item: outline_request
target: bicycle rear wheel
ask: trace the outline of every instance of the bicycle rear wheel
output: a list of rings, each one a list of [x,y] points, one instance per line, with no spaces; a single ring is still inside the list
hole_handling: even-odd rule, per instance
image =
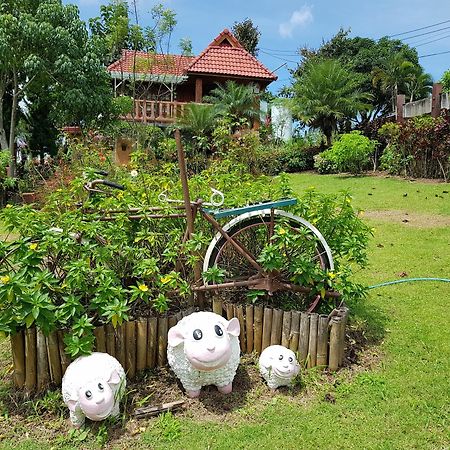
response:
[[[283,256],[287,260],[299,257],[316,265],[323,269],[333,270],[334,266],[331,251],[323,236],[314,226],[304,219],[282,210],[267,210],[256,211],[238,216],[223,227],[224,231],[248,251],[254,259],[257,261],[263,250],[270,242],[275,229],[279,225],[287,229],[296,236],[296,245],[286,250]],[[291,287],[274,292],[274,303],[281,303],[292,308],[311,311],[317,308],[321,296],[296,291],[290,279],[292,275],[283,270],[278,271],[275,277],[257,269],[219,232],[210,243],[206,253],[203,267],[204,271],[216,266],[224,271],[225,275],[224,283],[256,279],[271,276],[275,278],[278,285],[286,285]]]

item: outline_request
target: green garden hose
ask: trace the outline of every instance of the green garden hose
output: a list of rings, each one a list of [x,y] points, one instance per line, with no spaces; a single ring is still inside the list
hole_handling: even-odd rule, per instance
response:
[[[422,277],[424,278],[409,278],[401,279],[393,281],[386,282],[374,285],[368,287],[368,289],[372,289],[381,287],[391,285],[410,282],[423,281],[433,281],[446,282],[450,283],[450,279],[444,278],[428,278]]]

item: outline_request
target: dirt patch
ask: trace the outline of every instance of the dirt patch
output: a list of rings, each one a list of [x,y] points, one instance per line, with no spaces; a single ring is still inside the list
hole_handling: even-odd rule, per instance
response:
[[[381,220],[387,222],[398,223],[408,227],[421,228],[429,228],[446,227],[450,226],[450,216],[431,214],[410,213],[398,210],[387,210],[383,211],[365,211],[363,217],[371,219]]]

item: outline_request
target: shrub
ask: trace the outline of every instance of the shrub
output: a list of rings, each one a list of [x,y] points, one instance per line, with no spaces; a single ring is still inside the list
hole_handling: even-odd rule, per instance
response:
[[[319,154],[320,158],[316,158],[315,166],[320,173],[335,172],[349,172],[355,174],[360,173],[368,167],[369,163],[369,158],[374,152],[378,143],[365,137],[358,131],[354,131],[350,133],[341,135],[340,138],[333,143],[332,147]]]

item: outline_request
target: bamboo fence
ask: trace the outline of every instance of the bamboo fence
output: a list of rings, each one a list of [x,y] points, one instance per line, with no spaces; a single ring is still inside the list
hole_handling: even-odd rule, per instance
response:
[[[300,364],[309,368],[319,366],[334,371],[344,363],[345,329],[348,316],[348,308],[342,307],[334,311],[330,316],[294,311],[287,312],[262,306],[225,304],[215,299],[212,305],[213,311],[228,319],[235,317],[239,320],[241,331],[239,339],[242,353],[261,353],[267,346],[277,344],[283,345],[297,353]],[[106,352],[118,359],[131,379],[144,370],[165,366],[167,362],[167,331],[180,320],[194,311],[192,307],[175,315],[139,319],[135,321],[126,322],[114,329],[110,324],[98,327],[93,331],[96,339],[95,351]],[[49,384],[59,385],[70,360],[64,352],[64,334],[61,330],[45,337],[41,331],[32,328],[15,333],[11,338],[14,373],[13,378],[15,386],[29,392],[45,390]]]

